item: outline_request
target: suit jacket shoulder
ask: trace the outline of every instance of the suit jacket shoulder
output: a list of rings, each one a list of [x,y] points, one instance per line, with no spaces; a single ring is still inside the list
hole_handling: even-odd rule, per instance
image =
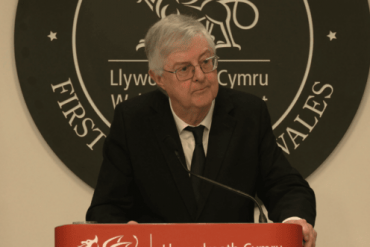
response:
[[[141,95],[122,102],[115,107],[119,109],[118,110],[130,115],[136,115],[147,114],[152,112],[152,110],[161,109],[161,107],[165,107],[169,100],[167,96],[158,89]]]

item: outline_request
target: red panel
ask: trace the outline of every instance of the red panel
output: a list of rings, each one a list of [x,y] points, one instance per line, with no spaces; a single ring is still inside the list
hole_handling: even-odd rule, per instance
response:
[[[140,224],[136,225],[118,224],[90,224],[66,225],[55,228],[55,247],[295,247],[302,246],[302,229],[300,225],[270,223],[272,224]]]

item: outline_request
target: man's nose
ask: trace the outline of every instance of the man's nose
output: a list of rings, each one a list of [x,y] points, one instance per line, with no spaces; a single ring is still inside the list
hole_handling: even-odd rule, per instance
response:
[[[202,70],[200,66],[201,65],[196,65],[198,66],[194,66],[194,74],[192,80],[195,81],[204,81],[205,75],[205,74]]]

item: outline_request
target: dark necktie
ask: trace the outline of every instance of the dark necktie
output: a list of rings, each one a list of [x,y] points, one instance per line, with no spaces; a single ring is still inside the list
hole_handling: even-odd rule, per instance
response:
[[[205,161],[205,154],[203,146],[203,132],[205,127],[201,125],[197,127],[191,127],[189,126],[184,129],[190,131],[193,133],[195,141],[195,146],[192,159],[191,166],[191,172],[196,173],[194,174],[202,175],[204,167]],[[197,202],[199,202],[200,196],[200,186],[201,180],[194,176],[190,176],[191,180],[193,188],[193,189]]]

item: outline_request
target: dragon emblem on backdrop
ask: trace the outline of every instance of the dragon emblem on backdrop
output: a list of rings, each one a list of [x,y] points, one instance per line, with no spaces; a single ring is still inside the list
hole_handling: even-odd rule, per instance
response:
[[[198,21],[203,22],[214,40],[216,45],[216,49],[221,48],[226,48],[235,47],[241,50],[241,46],[235,42],[231,27],[231,20],[239,29],[246,30],[251,29],[257,25],[259,17],[259,12],[257,7],[251,2],[247,0],[195,0],[187,1],[179,0],[138,0],[138,3],[145,2],[150,9],[161,19],[165,18],[168,14],[176,12],[177,14],[181,14],[186,9],[190,8],[198,12]],[[240,24],[238,18],[238,6],[244,5],[252,10],[254,15],[252,23],[245,25]],[[215,26],[219,27],[223,37],[215,37],[212,33]],[[136,50],[145,47],[144,39],[141,39],[136,47]],[[232,5],[232,9],[230,8],[230,4]],[[217,12],[214,12],[216,8]]]

